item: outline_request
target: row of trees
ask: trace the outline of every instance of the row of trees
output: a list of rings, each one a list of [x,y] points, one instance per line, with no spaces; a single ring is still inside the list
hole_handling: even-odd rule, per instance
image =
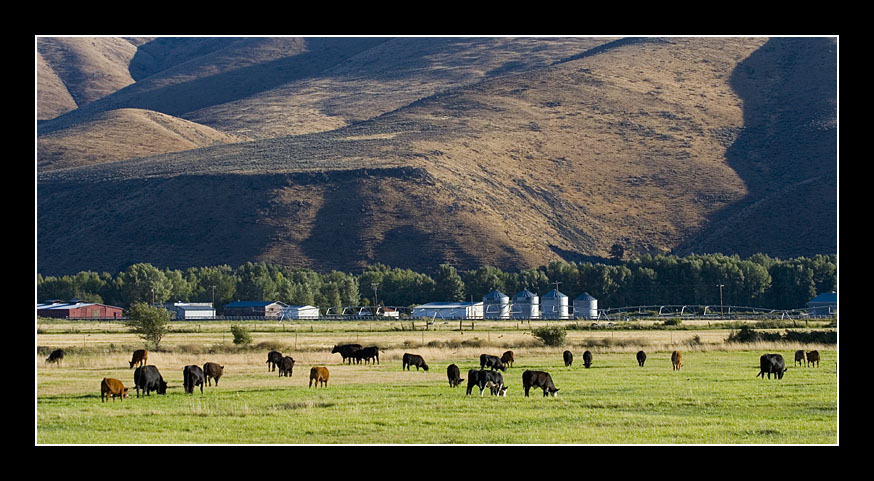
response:
[[[37,276],[37,295],[39,300],[60,299],[79,299],[128,307],[136,302],[159,303],[172,301],[195,302],[213,302],[218,309],[235,300],[271,300],[293,305],[313,305],[321,308],[378,304],[394,306],[409,306],[432,301],[478,300],[495,288],[511,297],[524,288],[541,295],[557,287],[572,298],[585,291],[597,299],[600,307],[671,304],[692,304],[729,305],[783,309],[802,308],[818,293],[837,290],[837,260],[835,255],[821,255],[781,260],[760,254],[745,259],[719,254],[681,256],[644,256],[621,263],[611,264],[555,261],[546,266],[510,272],[488,266],[462,271],[445,263],[429,274],[379,264],[367,267],[360,275],[335,271],[325,273],[264,263],[247,263],[236,268],[228,266],[192,267],[184,270],[160,269],[147,263],[134,264],[118,274],[87,272],[64,276]]]

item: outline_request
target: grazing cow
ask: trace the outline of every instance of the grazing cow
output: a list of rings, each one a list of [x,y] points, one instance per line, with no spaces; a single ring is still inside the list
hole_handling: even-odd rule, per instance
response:
[[[460,377],[460,370],[458,366],[454,364],[450,364],[447,368],[447,375],[450,387],[457,387],[464,379]]]
[[[312,387],[314,380],[317,388],[321,382],[322,387],[326,387],[329,379],[329,370],[325,367],[311,367],[309,387]]]
[[[642,350],[637,352],[636,357],[638,363],[640,367],[644,367],[644,364],[646,360],[646,353]]]
[[[817,349],[806,353],[807,361],[807,365],[808,367],[811,363],[815,363],[817,368],[818,367],[819,367],[820,358],[820,354]]]
[[[674,350],[671,357],[672,362],[673,370],[679,371],[683,364],[682,363],[682,354],[678,351]]]
[[[210,386],[212,385],[211,380],[214,379],[217,387],[219,379],[223,374],[223,367],[225,367],[213,362],[208,362],[204,364],[203,369],[208,385]]]
[[[566,367],[568,367],[572,366],[573,360],[573,354],[570,350],[565,350],[563,353],[563,360]]]
[[[360,363],[362,360],[366,364],[375,360],[376,363],[379,364],[379,351],[378,347],[374,346],[366,347],[359,349],[353,353],[356,363]]]
[[[53,350],[45,361],[45,363],[57,363],[60,367],[60,364],[65,354],[62,349]]]
[[[293,367],[295,362],[293,358],[289,356],[284,356],[279,366],[279,377],[291,377],[292,375]]]
[[[794,359],[795,357],[795,363],[803,366],[805,362],[805,354],[804,350],[797,350],[796,349]]]
[[[557,392],[559,389],[555,387],[549,373],[542,371],[536,371],[526,370],[522,376],[525,397],[529,397],[529,389],[532,387],[541,387],[545,398],[550,394],[554,397],[557,396]]]
[[[283,357],[282,353],[275,351],[269,351],[267,361],[268,367],[268,372],[275,371],[282,361]]]
[[[501,370],[506,372],[506,366],[502,363],[501,359],[496,356],[485,354],[481,354],[480,358],[481,370],[487,367],[493,370]]]
[[[587,369],[591,367],[592,361],[592,354],[590,351],[586,350],[583,354],[584,367]]]
[[[775,375],[775,379],[782,379],[785,372],[788,368],[786,368],[782,355],[778,354],[765,354],[760,357],[760,371],[756,377],[761,376],[763,380],[766,372],[767,373],[769,380],[772,373]]]
[[[428,371],[428,366],[422,356],[416,354],[404,353],[402,361],[402,369],[405,369],[409,371],[410,366],[415,366],[418,372],[420,366],[424,371]]]
[[[132,357],[129,368],[133,368],[136,365],[141,366],[145,366],[148,359],[148,350],[141,349],[133,352]]]
[[[189,365],[184,367],[183,372],[183,382],[185,393],[192,394],[196,386],[200,386],[201,393],[203,393],[203,386],[205,383],[205,378],[204,373],[200,366],[194,365]]]
[[[513,351],[505,351],[501,357],[501,360],[503,364],[511,368],[515,360],[514,359],[514,355]]]
[[[134,379],[137,397],[140,397],[139,392],[141,388],[146,396],[153,390],[162,395],[166,394],[167,384],[163,379],[160,373],[156,367],[151,365],[145,365],[137,368],[134,373]]]
[[[482,397],[486,388],[489,388],[492,395],[506,396],[507,387],[504,383],[501,373],[489,370],[479,370],[471,369],[468,373],[468,384],[466,394],[470,395],[474,386],[479,388]]]
[[[362,349],[362,346],[359,344],[347,344],[343,345],[335,345],[331,352],[332,353],[341,353],[342,361],[350,363],[355,359],[354,353]]]
[[[119,397],[122,399],[128,395],[128,388],[124,387],[122,382],[113,378],[104,378],[101,383],[101,399],[103,403],[110,398]]]

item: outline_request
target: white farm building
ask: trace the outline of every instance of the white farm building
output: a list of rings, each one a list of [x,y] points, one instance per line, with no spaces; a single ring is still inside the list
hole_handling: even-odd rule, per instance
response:
[[[319,308],[307,305],[302,306],[287,306],[283,308],[280,319],[319,319]]]
[[[483,302],[478,302],[474,303],[468,302],[432,302],[425,304],[413,307],[412,318],[451,319],[482,319],[483,315]]]

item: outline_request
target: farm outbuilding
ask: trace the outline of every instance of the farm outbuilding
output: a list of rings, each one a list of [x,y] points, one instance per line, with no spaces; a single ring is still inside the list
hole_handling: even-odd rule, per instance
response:
[[[597,301],[594,297],[585,292],[575,298],[573,302],[574,319],[598,319]]]
[[[541,297],[541,319],[569,319],[568,296],[555,289],[554,289]]]
[[[75,301],[68,302],[53,302],[37,304],[37,316],[65,319],[119,319],[123,317],[123,308],[104,304]]]
[[[484,317],[486,319],[510,319],[510,301],[508,296],[507,296],[496,289],[483,297]]]
[[[297,305],[295,306],[286,306],[282,311],[281,318],[286,319],[319,319],[319,309],[316,307],[308,305]]]
[[[523,289],[513,297],[512,314],[514,319],[538,319],[540,316],[540,301],[538,296],[527,289]]]
[[[179,320],[184,319],[212,319],[216,317],[216,311],[211,303],[189,303],[178,302],[165,304],[165,308],[170,312],[175,313],[175,318]]]
[[[224,306],[223,311],[224,316],[231,317],[262,317],[279,319],[282,315],[283,309],[288,306],[282,302],[274,301],[235,301]]]
[[[416,306],[412,309],[412,318],[451,319],[479,319],[483,318],[483,302],[474,303],[470,302],[433,302]]]
[[[831,291],[833,292],[821,293],[809,301],[808,306],[810,315],[825,316],[834,314],[837,310],[837,296],[836,291]]]

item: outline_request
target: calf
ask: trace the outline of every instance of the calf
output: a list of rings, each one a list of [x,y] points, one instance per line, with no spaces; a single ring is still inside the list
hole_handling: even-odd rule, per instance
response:
[[[551,394],[553,397],[557,396],[557,392],[559,389],[555,387],[549,373],[541,371],[534,371],[526,370],[522,376],[524,392],[526,397],[529,397],[529,391],[531,387],[539,387],[543,389],[544,398]]]
[[[450,364],[447,368],[447,375],[450,387],[457,387],[464,379],[460,377],[460,370],[458,366],[454,364]]]
[[[279,377],[291,377],[292,375],[293,367],[295,362],[293,358],[289,356],[285,356],[281,361],[279,368]]]
[[[200,386],[201,393],[203,393],[203,387],[205,379],[204,373],[200,366],[194,365],[189,365],[184,367],[183,372],[183,382],[185,393],[192,394],[196,386]]]
[[[362,361],[366,363],[374,361],[379,365],[379,351],[378,347],[374,346],[365,347],[353,353],[356,363],[360,363]]]
[[[277,351],[269,351],[267,361],[268,367],[268,372],[275,371],[282,361],[283,357],[282,353]]]
[[[62,349],[53,350],[45,361],[45,363],[57,363],[60,367],[60,364],[65,354]]]
[[[506,372],[506,366],[502,363],[501,359],[496,356],[485,354],[481,354],[480,359],[481,369],[488,367],[493,370],[501,370]]]
[[[312,367],[310,374],[309,387],[312,387],[314,380],[317,388],[321,382],[322,387],[327,387],[329,376],[329,370],[325,367]]]
[[[137,397],[140,397],[139,392],[141,388],[145,395],[149,395],[152,390],[162,395],[166,394],[167,384],[163,379],[156,366],[146,365],[137,368],[134,373],[134,379]]]
[[[514,362],[514,355],[513,351],[509,351],[504,352],[502,356],[501,355],[501,360],[503,364],[511,368]]]
[[[642,350],[637,352],[636,357],[638,363],[640,367],[644,367],[644,364],[646,360],[646,353]]]
[[[583,354],[584,367],[587,369],[591,367],[592,363],[592,354],[590,351],[586,350]]]
[[[418,372],[420,366],[424,371],[428,371],[428,366],[424,360],[421,355],[405,353],[403,356],[402,363],[403,361],[402,369],[405,369],[409,371],[410,366],[415,366]]]
[[[223,374],[223,367],[217,363],[211,362],[206,362],[203,367],[203,371],[207,382],[210,387],[212,385],[211,380],[214,379],[217,387],[219,379]]]
[[[103,403],[110,398],[119,397],[123,400],[128,394],[128,388],[124,387],[122,382],[113,378],[104,378],[101,383],[101,399]]]
[[[808,367],[811,363],[815,363],[817,368],[818,367],[819,367],[820,358],[820,354],[817,349],[806,353],[807,361],[807,365]]]
[[[486,388],[489,388],[492,395],[496,395],[505,396],[507,388],[504,384],[502,375],[498,372],[489,370],[479,370],[471,369],[468,373],[468,384],[466,394],[470,395],[474,386],[478,386],[482,397]]]
[[[795,357],[795,364],[801,365],[803,366],[805,362],[805,354],[804,350],[797,350],[796,349],[794,359]]]
[[[778,354],[765,354],[760,357],[760,371],[756,377],[761,376],[763,380],[766,372],[770,380],[772,372],[775,376],[775,379],[782,379],[783,375],[787,369],[784,362],[782,355]]]
[[[347,362],[347,358],[350,364],[355,358],[354,353],[362,349],[362,346],[359,344],[346,344],[344,345],[335,345],[331,352],[332,353],[340,353],[342,358],[342,362]]]
[[[682,354],[678,351],[674,350],[671,357],[672,362],[673,370],[679,371],[682,366]]]
[[[133,352],[131,361],[129,362],[130,366],[129,368],[133,368],[136,365],[141,366],[145,366],[148,358],[148,350],[141,349]]]
[[[563,353],[563,360],[566,367],[568,367],[572,366],[573,360],[573,355],[571,351],[567,350],[566,349]]]

